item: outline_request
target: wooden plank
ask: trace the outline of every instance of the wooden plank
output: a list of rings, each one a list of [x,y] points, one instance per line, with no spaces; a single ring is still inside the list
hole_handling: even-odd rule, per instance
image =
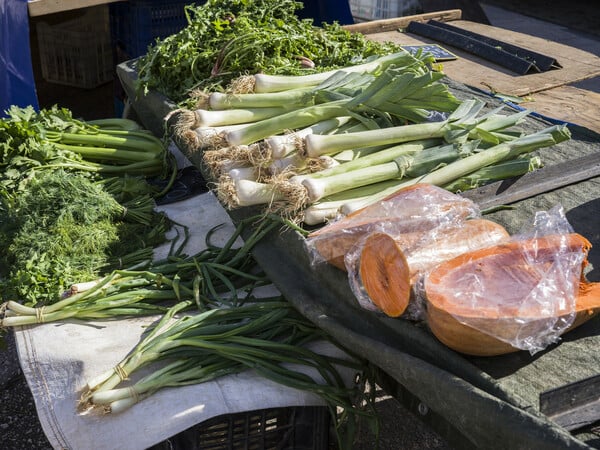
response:
[[[460,9],[448,10],[400,17],[370,21],[343,26],[348,31],[361,33],[365,35],[391,31],[396,31],[401,28],[406,28],[411,21],[425,22],[429,20],[448,21],[461,19],[462,13]]]
[[[561,120],[579,125],[594,131],[600,134],[600,122],[598,119],[600,116],[600,93],[576,88],[572,86],[561,86],[553,89],[540,92],[526,98],[527,100],[519,105],[523,107],[552,118]]]
[[[544,54],[554,58],[564,67],[535,74],[520,75],[486,60],[443,43],[439,43],[459,57],[457,60],[444,62],[443,71],[454,80],[474,87],[493,90],[500,93],[521,96],[544,91],[600,75],[600,57],[588,52],[556,42],[521,33],[463,20],[455,20],[452,24],[470,31],[488,36]],[[368,38],[381,42],[388,41],[406,45],[413,45],[437,43],[433,40],[411,34],[394,31],[367,33]]]
[[[565,186],[600,176],[600,151],[591,154],[553,165],[543,167],[512,180],[505,180],[492,183],[478,188],[465,191],[461,195],[474,201],[483,210],[503,205],[507,205],[546,193]]]
[[[40,16],[50,14],[66,11],[83,8],[105,4],[116,2],[121,0],[28,0],[28,12],[30,17]]]

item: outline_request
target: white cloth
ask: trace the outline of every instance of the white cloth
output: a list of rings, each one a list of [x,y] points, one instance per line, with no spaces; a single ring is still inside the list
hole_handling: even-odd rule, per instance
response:
[[[113,321],[77,323],[54,323],[18,328],[15,332],[19,360],[34,399],[39,418],[47,438],[55,449],[97,450],[122,449],[143,449],[162,441],[194,425],[216,416],[260,409],[290,406],[323,405],[322,399],[314,394],[289,388],[262,378],[250,371],[220,378],[214,381],[196,385],[161,390],[122,413],[101,415],[95,413],[79,414],[76,408],[81,390],[90,379],[114,367],[137,344],[145,326],[158,318],[146,317]],[[225,224],[213,236],[213,242],[223,244],[231,235],[233,225],[228,216],[210,192],[184,201],[162,207],[171,218],[190,227],[191,237],[185,252],[190,254],[203,248],[206,232],[216,225]],[[329,344],[321,342],[318,351],[339,353]],[[157,251],[157,257],[168,253],[168,244]],[[353,374],[347,373],[349,381]]]

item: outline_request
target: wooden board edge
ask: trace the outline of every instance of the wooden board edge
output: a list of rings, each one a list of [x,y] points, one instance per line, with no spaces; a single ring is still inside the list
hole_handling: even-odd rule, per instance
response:
[[[60,0],[62,1],[54,0],[28,0],[28,13],[30,17],[34,17],[66,11],[83,8],[116,2],[121,0]]]
[[[369,34],[390,31],[407,27],[411,21],[415,21],[424,22],[432,19],[440,21],[445,21],[460,20],[462,16],[462,10],[457,9],[447,10],[400,17],[363,22],[344,26],[342,27],[351,32],[355,32],[365,34]]]

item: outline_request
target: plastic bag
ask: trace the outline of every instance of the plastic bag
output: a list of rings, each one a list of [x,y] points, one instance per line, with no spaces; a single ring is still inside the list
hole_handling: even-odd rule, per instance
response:
[[[576,316],[576,300],[590,243],[583,237],[574,233],[560,206],[548,212],[538,212],[531,230],[514,235],[510,242],[479,251],[469,252],[439,265],[425,277],[423,294],[427,304],[427,319],[432,330],[443,342],[465,353],[487,355],[504,353],[518,349],[526,350],[533,354],[558,341],[561,334],[570,328]],[[448,320],[448,315],[462,325],[481,332],[480,336],[468,330],[453,326]]]
[[[469,251],[496,244],[509,238],[508,232],[497,223],[479,218],[467,220],[460,216],[451,216],[431,229],[418,233],[387,233],[375,232],[363,237],[346,255],[345,260],[350,286],[362,307],[374,311],[381,311],[392,317],[400,316],[406,311],[407,318],[416,320],[422,317],[422,305],[413,291],[419,280],[427,271],[444,261]]]
[[[362,238],[374,232],[382,232],[392,235],[404,234],[409,239],[416,241],[422,238],[423,234],[441,225],[472,217],[480,217],[480,211],[475,203],[443,189],[429,184],[416,184],[399,191],[385,199],[332,222],[309,235],[305,242],[312,265],[327,262],[341,269],[346,270],[344,258],[350,249]]]

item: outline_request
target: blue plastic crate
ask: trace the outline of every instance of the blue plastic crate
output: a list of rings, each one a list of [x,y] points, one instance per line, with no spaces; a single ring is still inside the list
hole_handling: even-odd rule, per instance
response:
[[[110,3],[110,13],[111,35],[113,44],[116,48],[118,62],[128,59],[136,58],[146,53],[149,45],[153,44],[157,38],[163,38],[176,33],[187,25],[184,8],[186,4],[190,4],[189,0],[184,1],[144,0],[130,0],[126,2]]]

